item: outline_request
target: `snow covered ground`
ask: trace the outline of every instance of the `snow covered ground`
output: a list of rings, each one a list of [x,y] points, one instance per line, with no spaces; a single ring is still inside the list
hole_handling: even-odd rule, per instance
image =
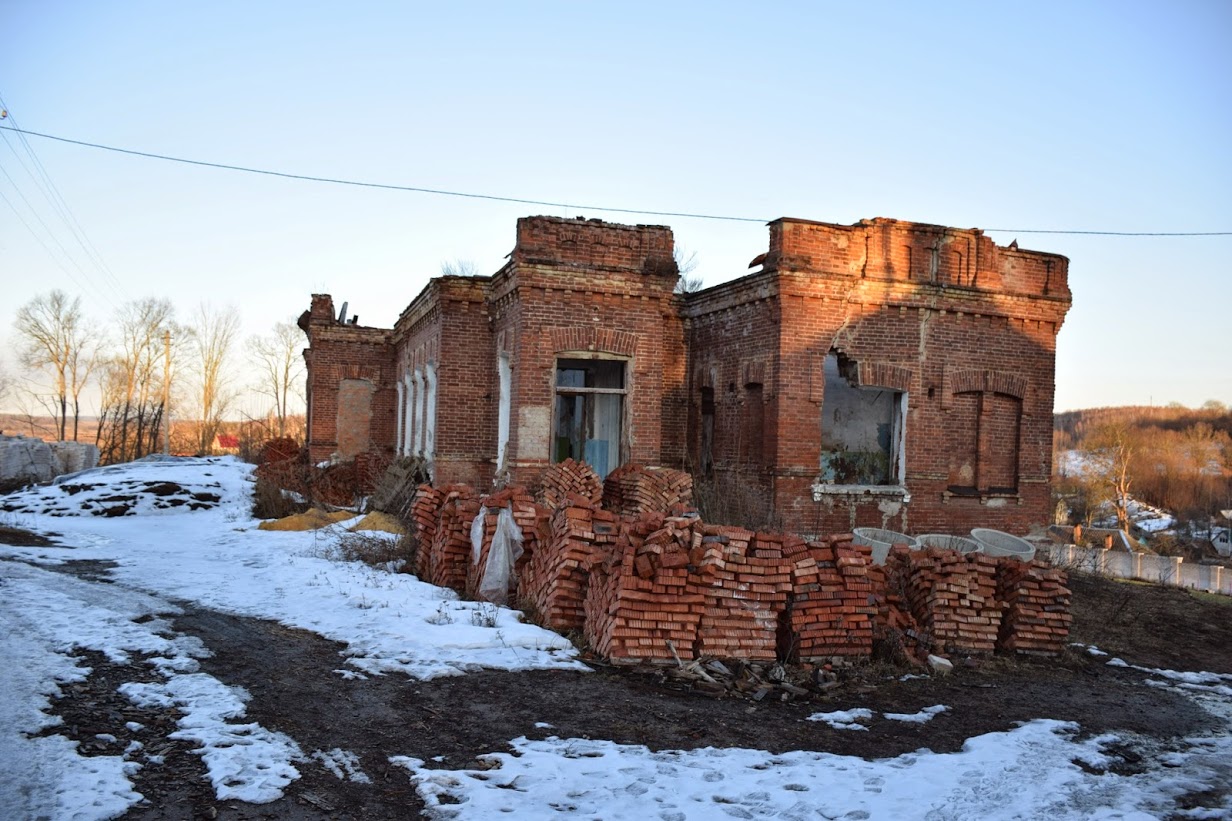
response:
[[[129,778],[149,760],[141,748],[113,756],[85,756],[56,729],[49,699],[89,674],[73,650],[97,650],[119,664],[138,657],[153,662],[162,680],[124,683],[120,691],[135,704],[174,707],[182,714],[175,736],[198,745],[218,797],[257,802],[278,799],[306,760],[315,760],[357,782],[366,779],[353,754],[341,749],[307,752],[293,739],[244,719],[247,693],[201,672],[197,660],[208,652],[196,639],[174,633],[167,620],[183,601],[235,614],[274,619],[347,644],[337,673],[341,678],[396,672],[424,679],[481,669],[582,669],[565,639],[521,622],[514,612],[470,603],[415,579],[331,560],[331,534],[258,531],[249,511],[249,467],[230,460],[174,459],[102,469],[0,499],[7,525],[56,534],[65,547],[1,547],[0,590],[0,769],[0,803],[6,818],[111,818],[141,800]],[[1149,686],[1172,689],[1200,702],[1223,722],[1211,736],[1179,740],[1144,773],[1120,776],[1110,770],[1113,746],[1158,743],[1124,736],[1081,737],[1076,726],[1044,719],[971,739],[960,752],[938,755],[925,749],[881,761],[817,752],[769,753],[745,748],[658,752],[598,739],[512,739],[474,770],[394,755],[426,801],[437,818],[541,817],[622,819],[805,818],[1067,818],[1232,817],[1230,808],[1177,812],[1176,797],[1209,789],[1225,795],[1232,791],[1232,678],[1140,668],[1150,675]],[[945,704],[911,714],[816,714],[812,719],[859,730],[867,720],[946,721]],[[110,584],[87,581],[46,567],[71,559],[115,561]]]

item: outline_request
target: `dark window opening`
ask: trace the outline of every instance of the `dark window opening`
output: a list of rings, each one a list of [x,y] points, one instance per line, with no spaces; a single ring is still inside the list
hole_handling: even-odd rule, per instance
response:
[[[713,388],[703,387],[701,391],[701,431],[700,454],[700,468],[702,476],[712,476],[714,469],[713,451],[714,447],[715,423],[715,401]]]
[[[890,389],[857,386],[856,363],[832,352],[824,360],[824,389],[822,410],[821,477],[822,482],[847,485],[900,485],[903,476],[902,453],[903,419],[907,394]]]
[[[625,362],[617,360],[560,359],[557,363],[556,378],[556,401],[552,461],[559,462],[569,458],[587,463],[603,478],[622,462],[622,438],[625,389]]]
[[[742,462],[749,466],[759,467],[763,465],[764,431],[764,422],[763,385],[756,383],[750,383],[745,386],[746,393],[741,442],[742,448]]]

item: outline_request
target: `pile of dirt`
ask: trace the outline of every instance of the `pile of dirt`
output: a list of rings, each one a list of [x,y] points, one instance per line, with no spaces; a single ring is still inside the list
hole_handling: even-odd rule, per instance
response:
[[[315,508],[279,519],[261,522],[258,526],[259,530],[276,531],[302,531],[315,530],[356,517],[354,512],[344,510],[331,512]]]
[[[407,529],[395,516],[379,511],[374,511],[365,515],[363,519],[350,528],[351,531],[377,531],[400,535],[407,535]]]

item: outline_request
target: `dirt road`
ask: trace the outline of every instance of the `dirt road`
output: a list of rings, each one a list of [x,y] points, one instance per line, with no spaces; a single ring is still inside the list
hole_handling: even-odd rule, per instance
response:
[[[841,672],[839,686],[786,702],[700,695],[658,672],[619,670],[596,664],[592,672],[483,672],[422,682],[401,676],[362,676],[346,669],[345,646],[275,623],[184,606],[172,629],[200,639],[213,655],[200,661],[204,672],[250,693],[246,718],[294,739],[308,758],[295,764],[301,775],[277,802],[259,805],[217,800],[191,742],[170,740],[178,715],[173,711],[139,708],[115,690],[123,682],[157,679],[153,669],[140,660],[121,667],[92,652],[84,660],[94,670],[85,682],[68,686],[52,708],[65,719],[61,731],[80,741],[84,754],[117,755],[136,740],[157,757],[134,774],[135,788],[147,798],[124,817],[134,819],[228,818],[233,819],[387,819],[415,817],[423,806],[405,771],[389,763],[390,756],[411,756],[454,769],[473,765],[478,754],[509,749],[506,742],[518,736],[600,738],[664,749],[736,746],[782,751],[796,748],[883,758],[926,747],[938,752],[957,751],[970,736],[1009,729],[1025,719],[1052,718],[1080,722],[1085,733],[1125,731],[1156,738],[1165,752],[1170,739],[1207,730],[1212,718],[1193,701],[1174,692],[1143,686],[1144,672],[1115,667],[1079,648],[1050,661],[991,658],[960,662],[951,677],[903,677],[912,671],[874,665]],[[1149,667],[1232,673],[1232,608],[1223,599],[1197,598],[1183,591],[1093,579],[1074,579],[1075,639]],[[942,703],[950,710],[926,725],[871,719],[866,733],[845,732],[803,719],[815,712],[865,707],[881,712],[911,712]],[[106,566],[71,562],[63,570],[105,584]],[[1117,766],[1131,772],[1141,757],[1128,751]]]

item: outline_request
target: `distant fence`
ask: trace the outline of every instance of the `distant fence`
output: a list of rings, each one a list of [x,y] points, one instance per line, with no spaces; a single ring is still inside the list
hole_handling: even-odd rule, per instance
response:
[[[1121,578],[1135,579],[1232,596],[1232,568],[1224,568],[1217,565],[1185,564],[1182,558],[1053,544],[1037,547],[1037,555],[1048,558],[1054,566]]]

